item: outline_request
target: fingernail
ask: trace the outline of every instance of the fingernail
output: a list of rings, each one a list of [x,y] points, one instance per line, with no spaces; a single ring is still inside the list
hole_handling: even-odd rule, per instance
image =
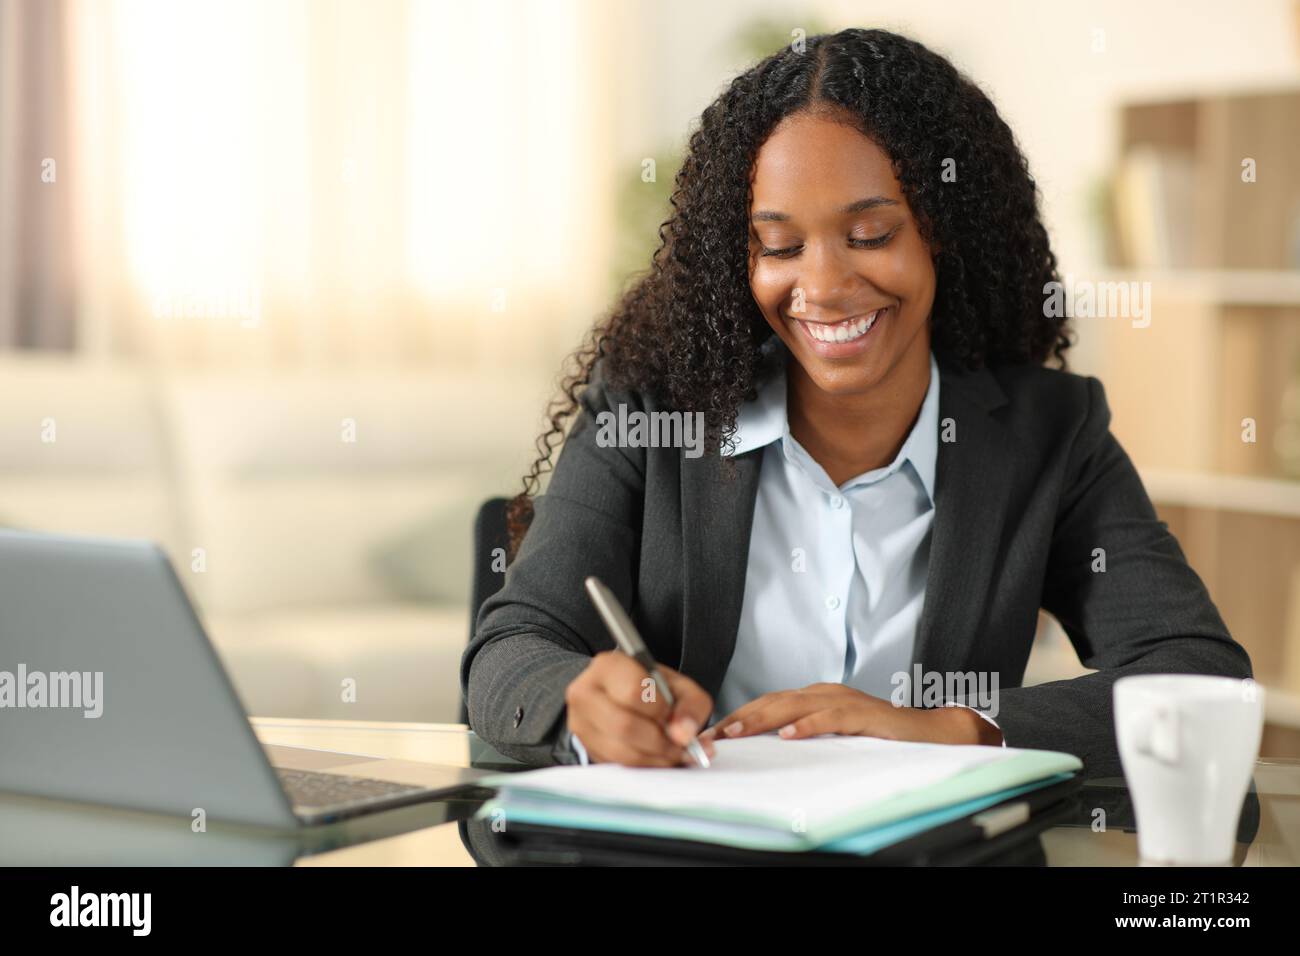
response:
[[[669,728],[670,735],[675,742],[684,745],[697,735],[699,728],[699,723],[694,719],[687,717],[682,717],[671,721]]]
[[[691,737],[695,736],[699,733],[700,727],[699,722],[690,717],[680,717],[675,722],[677,726],[685,728]]]
[[[740,733],[743,729],[742,723],[737,721],[732,723],[723,729],[723,733],[729,736],[734,736]]]
[[[784,738],[792,737],[796,732],[795,725],[791,724],[780,728],[779,735]]]

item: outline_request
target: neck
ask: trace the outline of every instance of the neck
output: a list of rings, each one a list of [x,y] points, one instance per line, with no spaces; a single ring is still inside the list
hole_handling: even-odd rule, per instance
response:
[[[929,383],[929,350],[927,342],[924,349],[913,349],[878,383],[865,393],[835,394],[824,391],[810,377],[798,362],[790,361],[788,369],[787,406],[791,434],[818,463],[837,486],[862,473],[886,466],[894,461],[918,417]]]

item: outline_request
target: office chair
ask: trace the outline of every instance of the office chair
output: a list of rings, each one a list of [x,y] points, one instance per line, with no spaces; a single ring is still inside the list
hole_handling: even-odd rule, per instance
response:
[[[496,548],[506,549],[508,544],[507,509],[509,498],[495,497],[487,500],[480,506],[475,519],[473,537],[473,566],[470,603],[470,620],[469,639],[473,637],[478,613],[485,601],[503,587],[504,573],[493,569],[493,553]],[[461,697],[459,722],[468,724],[467,702]]]

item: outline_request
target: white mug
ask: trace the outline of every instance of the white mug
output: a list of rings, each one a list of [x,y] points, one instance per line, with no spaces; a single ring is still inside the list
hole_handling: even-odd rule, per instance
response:
[[[1253,680],[1199,675],[1154,674],[1122,677],[1113,684],[1114,717],[1121,761],[1135,812],[1140,856],[1146,862],[1211,865],[1231,862],[1241,809],[1259,750],[1263,723],[1263,690]]]

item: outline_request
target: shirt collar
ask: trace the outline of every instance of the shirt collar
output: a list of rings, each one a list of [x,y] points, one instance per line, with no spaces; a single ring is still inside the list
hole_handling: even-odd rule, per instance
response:
[[[755,400],[743,403],[738,413],[732,455],[740,455],[789,437],[787,410],[786,376],[783,367],[761,387]],[[936,360],[931,352],[929,384],[917,419],[893,463],[885,468],[884,472],[896,471],[905,462],[910,463],[933,503],[938,447],[938,415],[940,376]]]

